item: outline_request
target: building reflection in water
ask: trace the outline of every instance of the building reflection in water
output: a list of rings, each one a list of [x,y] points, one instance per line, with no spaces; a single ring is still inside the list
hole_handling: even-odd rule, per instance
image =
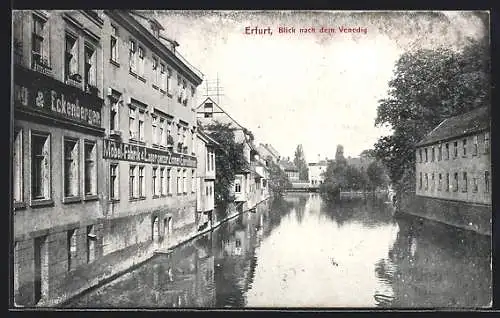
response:
[[[405,218],[394,219],[389,208],[383,199],[371,198],[330,203],[324,201],[319,194],[293,194],[272,202],[269,208],[258,208],[255,213],[244,213],[213,231],[185,244],[168,255],[159,255],[122,277],[69,303],[67,307],[173,308],[212,307],[267,307],[271,306],[308,307],[470,307],[488,305],[491,300],[491,246],[487,238],[445,226],[425,223],[417,219]]]

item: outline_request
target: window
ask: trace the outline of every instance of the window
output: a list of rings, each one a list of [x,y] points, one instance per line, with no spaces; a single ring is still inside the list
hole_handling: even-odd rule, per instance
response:
[[[473,140],[474,140],[473,151],[472,155],[474,156],[478,154],[478,136],[476,135]]]
[[[425,162],[428,162],[428,150],[429,149],[425,148]]]
[[[477,178],[475,177],[473,178],[472,179],[472,187],[473,185],[472,191],[474,192],[478,192],[478,187]]]
[[[194,130],[191,135],[192,139],[191,137],[192,150],[192,154],[194,154],[196,150],[196,143],[195,145],[196,138],[196,134]]]
[[[489,145],[490,139],[489,134],[487,131],[484,135],[484,153],[489,153],[490,143]]]
[[[129,108],[129,138],[131,139],[135,139],[137,138],[136,125],[135,121],[136,117],[136,109],[134,108]]]
[[[177,171],[177,193],[178,195],[182,193],[181,175],[181,171],[179,168]]]
[[[428,175],[429,174],[425,173],[425,190],[428,190],[428,183],[429,185],[428,180]]]
[[[468,184],[467,176],[467,172],[463,172],[463,183],[462,190],[463,192],[467,192],[467,182]]]
[[[134,73],[136,72],[136,50],[137,50],[135,41],[131,40],[129,42],[129,70]]]
[[[138,136],[140,141],[144,142],[144,113],[143,111],[139,111],[138,129]]]
[[[85,162],[84,167],[84,187],[85,195],[97,195],[97,173],[96,164],[97,160],[96,149],[96,143],[89,141],[85,141],[84,146],[84,158]]]
[[[187,85],[186,80],[183,80],[182,83],[182,103],[185,105],[183,106],[187,106],[188,98]]]
[[[454,143],[454,158],[457,158],[458,156],[458,143],[456,140]]]
[[[207,148],[206,166],[207,173],[208,171],[209,173],[211,166],[210,162],[211,158],[210,153]]]
[[[158,118],[154,115],[152,115],[152,143],[154,144],[158,144],[159,140],[158,139],[157,130],[157,126]]]
[[[239,178],[235,180],[235,193],[241,193],[241,178],[240,180]]]
[[[138,64],[138,70],[139,76],[144,77],[144,59],[145,53],[143,48],[142,47],[138,47],[138,55],[139,59]]]
[[[158,168],[154,167],[152,169],[152,190],[153,196],[155,196],[159,195],[158,191],[157,176],[157,169]]]
[[[162,62],[160,65],[160,86],[161,90],[165,91],[166,80],[165,77],[166,76],[165,71],[165,66]]]
[[[191,192],[194,193],[196,192],[196,186],[195,175],[195,171],[193,168],[192,172],[191,185]]]
[[[422,172],[420,172],[419,175],[419,189],[422,189]]]
[[[79,80],[73,76],[78,74],[78,68],[79,64],[78,57],[79,57],[78,53],[78,49],[77,38],[69,34],[66,34],[65,43],[65,62],[64,66],[65,78],[66,80],[70,78],[74,80]]]
[[[457,191],[458,191],[458,174],[456,171],[454,174],[454,189],[452,190]]]
[[[488,193],[490,192],[490,176],[489,171],[485,171],[484,175],[485,185],[485,192]]]
[[[185,168],[183,171],[183,192],[186,193],[187,193],[188,188],[187,183],[187,172]]]
[[[159,144],[164,146],[165,144],[164,127],[164,119],[160,119],[159,130],[158,142]]]
[[[87,45],[86,45],[84,50],[85,52],[85,65],[84,82],[88,91],[91,92],[91,87],[96,87],[97,83],[96,76],[97,76],[96,69],[96,56],[95,49]]]
[[[435,182],[434,173],[432,173],[431,178],[431,191],[434,191],[435,187]]]
[[[172,194],[172,171],[173,171],[172,169],[168,169],[167,172],[167,192],[168,194]]]
[[[419,162],[422,163],[422,149],[419,149]]]
[[[205,103],[204,106],[204,117],[207,118],[212,118],[213,116],[213,103]]]
[[[118,36],[118,28],[112,25],[111,28],[110,46],[111,48],[111,55],[110,57],[111,61],[118,63],[119,61],[119,55]]]
[[[31,195],[32,199],[50,199],[50,135],[32,134],[31,137]]]
[[[111,99],[110,102],[111,102],[110,113],[110,130],[117,130],[119,129],[118,110],[118,100],[114,99]]]
[[[193,86],[191,86],[191,97],[194,98],[196,91],[195,87]]]
[[[208,184],[205,188],[205,192],[207,197],[209,196],[209,189]]]
[[[75,197],[79,195],[79,153],[78,140],[64,138],[64,197]]]
[[[446,149],[446,159],[447,161],[450,157],[449,147],[449,143],[446,143],[445,147]]]
[[[152,60],[152,65],[153,81],[153,85],[157,88],[158,85],[159,75],[158,59],[155,57],[153,57]]]
[[[94,227],[93,225],[89,225],[88,227],[87,225],[87,235],[86,239],[87,243],[87,263],[90,263],[94,261],[95,257],[95,243],[96,239]]]
[[[113,200],[119,200],[119,189],[118,168],[118,164],[111,164],[110,167],[110,199]],[[130,192],[133,193],[133,192],[134,191]]]
[[[467,154],[466,151],[467,139],[463,139],[462,143],[463,153],[464,158]]]
[[[442,159],[442,147],[441,143],[438,147],[438,161],[441,161]]]
[[[160,189],[159,193],[163,196],[166,195],[165,175],[165,168],[161,168],[160,171]]]
[[[442,175],[440,172],[438,175],[438,191],[441,191],[442,187]]]
[[[69,271],[75,268],[76,266],[75,261],[77,257],[77,229],[72,229],[67,232],[67,262],[68,266],[67,270]]]
[[[446,173],[446,191],[449,191],[450,189],[450,177],[449,173]]]
[[[433,163],[435,160],[435,148],[433,145],[432,149],[432,153],[431,160]]]
[[[173,89],[172,80],[172,70],[168,68],[167,69],[167,93],[172,94],[172,87]]]
[[[131,198],[135,198],[136,196],[136,190],[135,177],[135,173],[136,167],[134,166],[130,166],[129,171],[129,197]]]
[[[32,45],[32,57],[33,67],[40,64],[48,66],[50,63],[49,56],[50,58],[49,49],[49,27],[44,19],[36,15],[33,15]]]
[[[145,187],[144,170],[144,166],[140,166],[142,167],[139,167],[139,197],[142,198],[145,196],[145,191],[144,193]]]
[[[23,134],[22,129],[16,128],[14,133],[13,156],[13,198],[14,202],[23,202]]]

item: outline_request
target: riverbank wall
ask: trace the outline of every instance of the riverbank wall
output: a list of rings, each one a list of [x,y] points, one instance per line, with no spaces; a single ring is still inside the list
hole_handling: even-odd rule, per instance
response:
[[[252,205],[245,205],[243,209],[237,209],[235,204],[230,208],[226,217],[220,220],[217,220],[210,226],[200,231],[197,230],[195,225],[180,226],[173,229],[172,233],[176,233],[170,238],[160,238],[157,240],[149,240],[121,248],[104,255],[94,262],[72,273],[71,277],[68,277],[66,282],[61,282],[60,287],[61,292],[39,303],[36,307],[65,307],[70,301],[78,296],[103,285],[136,268],[148,260],[160,251],[167,251],[185,243],[199,236],[214,230],[222,224],[238,216],[243,213],[249,213],[256,209],[269,208],[269,198],[265,198]],[[125,219],[123,221],[124,225],[137,222],[137,220]]]
[[[476,232],[477,233],[490,236],[492,235],[492,206],[484,204],[474,204],[466,202],[434,198],[415,195],[413,192],[400,195],[400,202],[398,205],[397,214],[404,213],[428,219],[456,227]]]

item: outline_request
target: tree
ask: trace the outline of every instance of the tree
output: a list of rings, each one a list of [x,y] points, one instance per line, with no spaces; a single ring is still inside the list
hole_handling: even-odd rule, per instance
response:
[[[441,48],[434,50],[419,50],[405,53],[398,59],[393,77],[389,83],[388,98],[380,100],[377,110],[376,126],[387,125],[392,126],[393,134],[379,139],[375,145],[376,156],[387,168],[391,179],[398,190],[405,189],[411,191],[415,189],[415,144],[444,119],[469,111],[482,106],[490,105],[490,74],[489,70],[490,60],[488,42],[486,38],[478,41],[471,41],[462,51],[456,52],[446,48]]]
[[[389,182],[387,174],[384,167],[380,162],[376,161],[373,161],[368,167],[366,172],[368,177],[369,183],[373,191],[378,187],[382,187],[387,186]]]
[[[288,178],[285,172],[281,169],[279,165],[269,160],[269,175],[268,184],[272,194],[275,197],[281,196],[285,188],[291,187],[291,183]]]
[[[303,149],[301,144],[299,144],[296,149],[295,154],[294,161],[293,161],[296,167],[298,168],[299,172],[299,179],[303,181],[305,181],[309,180],[308,175],[308,166],[305,157]]]
[[[235,142],[234,128],[231,127],[231,124],[224,124],[216,121],[201,128],[212,138],[220,144],[220,147],[216,149],[216,166],[217,176],[214,187],[215,201],[216,205],[221,207],[218,211],[223,214],[219,216],[225,216],[227,205],[235,200],[231,190],[235,179],[235,175],[240,172],[248,166],[244,156],[244,144]]]

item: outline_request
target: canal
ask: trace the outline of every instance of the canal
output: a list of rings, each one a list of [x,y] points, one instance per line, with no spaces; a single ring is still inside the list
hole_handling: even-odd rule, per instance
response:
[[[65,305],[71,308],[152,308],[207,307],[225,308],[232,307],[401,307],[405,308],[446,307],[460,307],[464,308],[489,306],[492,298],[491,246],[489,237],[410,217],[393,218],[385,200],[376,198],[327,203],[317,194],[297,194],[288,194],[282,199],[271,203],[270,208],[242,214],[209,233],[178,247],[170,255],[157,255],[139,267],[107,284],[80,296]]]

